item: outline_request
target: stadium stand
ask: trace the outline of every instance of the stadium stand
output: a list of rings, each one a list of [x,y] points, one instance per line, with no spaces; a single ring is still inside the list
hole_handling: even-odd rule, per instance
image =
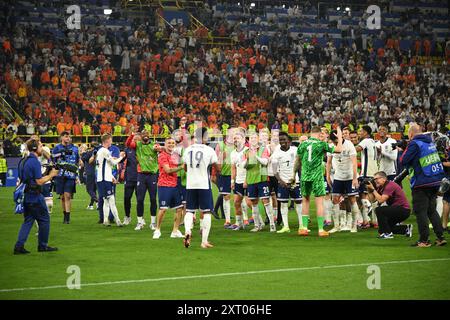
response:
[[[226,1],[176,2],[179,7],[165,7],[163,1],[149,1],[149,6],[144,8],[128,7],[124,1],[78,1],[81,11],[81,30],[69,30],[66,25],[68,1],[3,1],[0,5],[0,88],[1,124],[0,139],[21,143],[19,137],[35,133],[49,137],[48,142],[57,142],[52,137],[67,129],[75,136],[88,137],[108,132],[119,136],[147,128],[156,136],[167,134],[178,127],[180,118],[186,117],[189,123],[200,120],[208,127],[219,131],[230,126],[279,128],[298,135],[308,133],[313,124],[335,127],[338,123],[356,129],[363,124],[369,124],[376,131],[379,122],[387,122],[391,131],[403,133],[410,121],[418,121],[433,129],[440,129],[449,125],[448,66],[450,51],[448,9],[438,1],[393,2],[377,1],[382,9],[381,30],[367,30],[366,23],[369,15],[366,11],[369,1],[347,1],[341,6],[334,1],[307,1],[299,6],[285,0],[285,5],[271,6],[262,1],[245,6]],[[113,14],[103,14],[109,7]]]

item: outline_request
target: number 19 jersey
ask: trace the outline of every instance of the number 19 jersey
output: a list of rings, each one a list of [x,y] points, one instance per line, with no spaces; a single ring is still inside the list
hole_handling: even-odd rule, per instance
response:
[[[218,159],[215,150],[210,147],[203,144],[193,144],[188,147],[184,152],[183,157],[183,161],[186,165],[187,168],[186,173],[186,189],[211,189],[209,167],[214,163],[218,163]]]

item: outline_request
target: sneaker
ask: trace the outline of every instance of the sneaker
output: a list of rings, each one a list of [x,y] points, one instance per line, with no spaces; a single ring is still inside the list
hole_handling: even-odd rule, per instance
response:
[[[378,224],[374,223],[370,223],[370,227],[375,228],[373,229],[378,229]]]
[[[157,229],[156,229],[153,234],[153,239],[159,239],[161,236],[161,231]]]
[[[109,221],[105,221],[107,222],[103,222],[103,225],[107,227],[110,227],[111,225]]]
[[[184,243],[185,248],[189,248],[191,240],[191,238],[192,238],[190,234],[186,234],[183,240],[183,245]]]
[[[339,227],[334,227],[330,230],[328,231],[330,234],[338,232],[342,231],[340,230],[342,229],[338,226]]]
[[[277,234],[288,233],[290,232],[290,228],[288,227],[284,227],[278,231],[277,230]]]
[[[207,242],[206,243],[202,243],[201,246],[201,248],[207,249],[208,248],[212,248],[214,247],[211,243]]]
[[[92,205],[88,205],[86,209],[89,210],[94,210],[94,207]]]
[[[124,218],[123,225],[125,226],[130,224],[131,222],[131,217],[129,217],[125,216]]]
[[[354,227],[353,225],[350,231],[352,233],[357,233],[357,226],[355,225]]]
[[[424,242],[418,241],[410,246],[415,247],[431,247],[431,242],[429,241]]]
[[[249,225],[249,221],[248,220],[244,220],[243,224],[244,222],[244,225],[248,226]]]
[[[275,224],[271,224],[270,227],[270,232],[276,232],[277,230],[276,229],[276,225]]]
[[[49,252],[58,251],[58,248],[54,247],[51,247],[48,246],[44,247],[38,247],[38,252]]]
[[[405,235],[410,238],[411,238],[413,234],[412,230],[413,232],[413,226],[412,224],[408,224],[407,227],[406,233]]]
[[[390,233],[383,233],[378,236],[379,239],[393,239],[394,237],[392,232]]]
[[[16,255],[24,254],[28,254],[31,253],[27,250],[22,246],[23,247],[15,247],[14,250],[13,254]]]
[[[225,224],[224,222],[224,228],[227,229],[231,226],[231,223],[230,222],[226,222]]]
[[[322,230],[324,231],[319,231],[318,234],[319,237],[329,237],[329,232]]]
[[[235,224],[232,225],[227,229],[237,231],[239,230],[243,230],[244,228],[242,224],[242,226]]]
[[[364,224],[364,221],[361,225],[361,229],[369,229],[370,227],[370,223],[369,222],[365,222]]]
[[[447,241],[446,240],[442,238],[443,239],[437,239],[434,244],[437,246],[443,246],[447,244]]]
[[[116,225],[119,227],[123,227],[123,225],[121,221],[119,219],[117,222],[116,220]]]
[[[150,227],[150,229],[154,231],[155,229],[156,231],[156,223],[151,223],[149,227]]]
[[[301,236],[308,236],[309,234],[307,229],[299,229],[298,231],[298,235]]]
[[[255,226],[254,228],[249,231],[251,232],[259,232],[260,230],[259,226]]]
[[[178,231],[174,233],[175,232],[172,232],[170,237],[173,238],[182,238],[184,237],[182,233],[180,233],[182,232],[178,230]]]
[[[340,231],[351,231],[351,227],[347,225],[340,227]]]
[[[142,230],[144,228],[144,224],[140,223],[138,223],[134,230],[139,231],[137,230]]]

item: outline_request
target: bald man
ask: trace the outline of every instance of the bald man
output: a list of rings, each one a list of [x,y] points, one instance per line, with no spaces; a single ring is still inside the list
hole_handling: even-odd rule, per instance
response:
[[[444,231],[438,214],[436,210],[436,204],[437,192],[441,181],[444,177],[444,169],[437,151],[430,134],[423,134],[422,129],[417,123],[411,123],[408,133],[410,141],[401,158],[401,164],[406,168],[413,169],[413,174],[410,181],[412,193],[413,208],[416,218],[420,235],[419,240],[412,246],[419,247],[429,247],[432,245],[429,239],[429,235],[428,220],[432,223],[434,232],[437,238],[435,242],[435,246],[442,246],[447,243],[443,236]]]

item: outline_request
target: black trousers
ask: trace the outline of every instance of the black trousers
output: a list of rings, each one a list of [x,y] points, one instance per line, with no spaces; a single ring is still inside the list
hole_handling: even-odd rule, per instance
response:
[[[91,199],[90,201],[90,205],[93,205],[94,202],[98,202],[97,196],[96,191],[97,193],[97,185],[96,181],[95,176],[90,176],[90,175],[86,177],[86,190],[88,193]]]
[[[126,217],[130,217],[131,207],[131,199],[135,191],[137,194],[137,182],[135,181],[125,181],[124,188],[124,205],[125,213]]]
[[[138,173],[137,182],[136,194],[137,198],[137,217],[144,217],[144,202],[147,191],[150,195],[150,210],[151,216],[156,216],[157,210],[157,187],[158,175],[157,173],[153,174],[149,173]]]
[[[375,211],[378,221],[379,229],[379,233],[387,233],[402,234],[406,234],[407,229],[407,225],[396,225],[406,220],[410,215],[410,210],[402,207],[396,206],[383,206],[381,207],[377,207]]]
[[[439,239],[442,239],[444,230],[443,229],[440,218],[437,212],[436,208],[437,188],[417,188],[412,190],[412,194],[413,210],[416,217],[417,222],[420,236],[419,241],[424,242],[429,240],[429,229],[428,225],[430,221],[431,222],[434,232]]]

